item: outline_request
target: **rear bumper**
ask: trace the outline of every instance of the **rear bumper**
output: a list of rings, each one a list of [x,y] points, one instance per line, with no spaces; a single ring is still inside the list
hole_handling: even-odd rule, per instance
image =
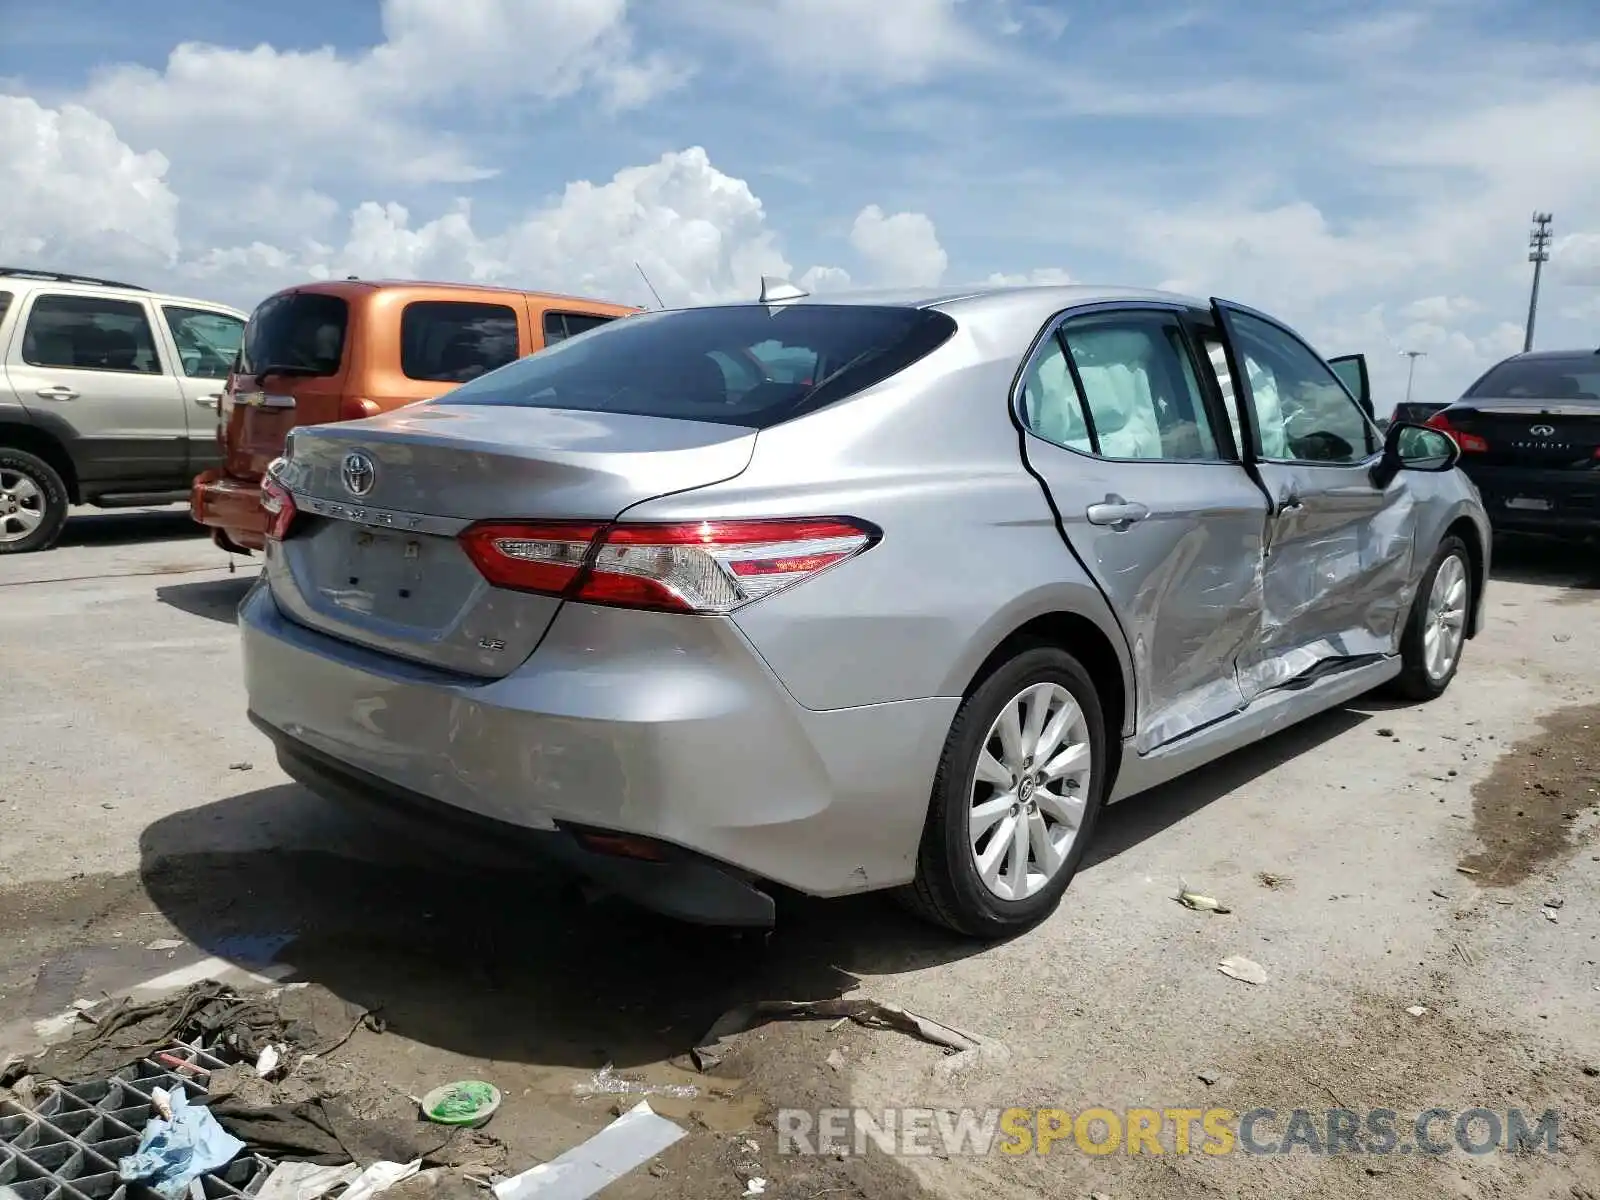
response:
[[[1478,488],[1491,525],[1496,531],[1556,534],[1578,536],[1600,534],[1600,470],[1552,470],[1486,466],[1471,463],[1469,457],[1462,462],[1463,470]],[[1539,502],[1548,507],[1528,507]]]
[[[264,545],[267,515],[261,505],[262,492],[259,483],[227,477],[220,469],[211,469],[196,477],[191,489],[190,500],[191,517],[197,522],[223,534],[239,547],[259,551]]]
[[[239,608],[250,712],[288,752],[284,766],[317,792],[348,792],[338,775],[379,805],[410,796],[504,829],[548,833],[578,827],[654,838],[710,862],[735,882],[768,881],[813,895],[836,895],[899,885],[912,879],[932,781],[959,698],[913,700],[821,712],[799,706],[730,621],[565,604],[532,659],[502,679],[485,681],[416,665],[321,634],[286,618],[264,583],[258,583]]]

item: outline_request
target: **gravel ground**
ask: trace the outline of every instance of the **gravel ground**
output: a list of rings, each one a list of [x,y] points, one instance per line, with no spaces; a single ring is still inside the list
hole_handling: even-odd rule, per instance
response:
[[[214,954],[253,968],[276,956],[343,997],[383,1007],[390,1032],[358,1035],[345,1050],[355,1066],[407,1091],[470,1074],[496,1079],[509,1098],[494,1127],[527,1162],[553,1156],[611,1120],[611,1100],[576,1098],[571,1088],[606,1062],[655,1082],[691,1081],[683,1054],[723,1009],[746,1000],[873,995],[996,1040],[991,1050],[954,1059],[893,1032],[774,1025],[748,1038],[696,1101],[661,1101],[693,1134],[607,1196],[738,1196],[749,1173],[769,1179],[768,1196],[1418,1197],[1600,1197],[1600,872],[1596,869],[1600,694],[1600,562],[1590,550],[1502,549],[1486,627],[1448,695],[1427,707],[1355,703],[1106,814],[1089,862],[1056,917],[1017,941],[986,949],[944,938],[877,899],[788,903],[767,946],[578,900],[553,880],[443,864],[332,813],[285,779],[244,717],[232,610],[253,575],[195,536],[182,511],[78,516],[58,551],[0,561],[0,1051],[77,998],[115,992]],[[1560,1111],[1560,1154],[1171,1154],[1085,1154],[1067,1137],[1045,1155],[804,1158],[776,1153],[771,1109],[840,1106],[1277,1109],[1260,1140],[1282,1138],[1289,1110],[1393,1108],[1402,1118],[1427,1108]],[[1189,911],[1172,900],[1180,879],[1229,905],[1228,915]],[[1233,954],[1261,964],[1267,981],[1248,985],[1216,970]],[[146,950],[159,937],[183,941],[178,950]]]

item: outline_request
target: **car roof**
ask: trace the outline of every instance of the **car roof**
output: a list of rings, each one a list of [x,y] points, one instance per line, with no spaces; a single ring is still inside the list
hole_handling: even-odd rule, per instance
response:
[[[887,307],[958,309],[968,311],[999,310],[1021,306],[1059,311],[1064,308],[1094,303],[1124,301],[1161,303],[1209,309],[1209,301],[1172,292],[1112,285],[1076,284],[978,284],[965,286],[877,289],[855,289],[832,291],[773,301],[777,304],[878,306]],[[743,307],[761,303],[756,297],[748,300],[726,301],[711,305],[690,307]]]
[[[1575,361],[1591,361],[1600,356],[1600,349],[1561,349],[1557,350],[1525,351],[1510,356],[1502,362],[1543,361],[1552,362]]]
[[[275,294],[299,291],[313,291],[323,294],[350,296],[378,291],[402,291],[449,294],[519,296],[570,304],[579,304],[601,309],[630,312],[637,311],[637,307],[592,297],[509,287],[501,285],[408,279],[348,279],[309,280],[279,289]]]
[[[77,295],[118,295],[129,300],[144,299],[220,312],[246,321],[248,312],[227,304],[198,297],[154,291],[137,285],[82,276],[71,276],[18,269],[10,273],[0,272],[0,289],[20,291],[24,288]]]

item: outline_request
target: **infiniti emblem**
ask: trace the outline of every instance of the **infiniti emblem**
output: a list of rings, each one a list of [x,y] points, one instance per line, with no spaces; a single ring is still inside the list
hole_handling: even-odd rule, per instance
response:
[[[1548,437],[1553,435],[1555,431],[1554,427],[1549,425],[1541,424],[1530,427],[1529,432],[1533,435],[1543,437]]]
[[[356,451],[344,455],[341,466],[341,478],[346,489],[355,496],[364,496],[372,490],[375,480],[375,465],[369,456],[362,452]]]

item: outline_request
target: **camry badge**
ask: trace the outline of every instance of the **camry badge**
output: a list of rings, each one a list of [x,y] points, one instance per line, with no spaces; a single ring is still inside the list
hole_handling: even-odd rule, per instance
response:
[[[375,465],[368,455],[358,450],[344,455],[341,466],[341,478],[346,489],[354,496],[366,496],[372,489],[375,482]]]

